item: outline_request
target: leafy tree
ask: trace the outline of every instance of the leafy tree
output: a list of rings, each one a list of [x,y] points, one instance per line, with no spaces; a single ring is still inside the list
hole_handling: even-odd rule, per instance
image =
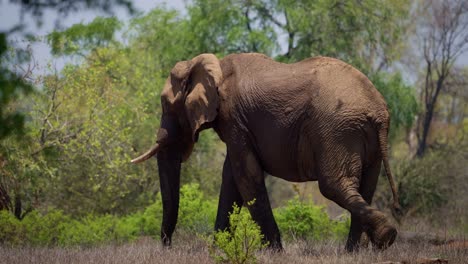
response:
[[[280,0],[271,1],[255,0],[248,2],[256,14],[255,21],[261,25],[269,25],[276,28],[280,35],[285,35],[288,43],[286,53],[280,55],[279,59],[287,61],[295,61],[312,56],[321,55],[336,57],[340,58],[360,68],[366,72],[373,70],[379,70],[388,65],[393,59],[398,58],[399,50],[407,21],[406,17],[411,3],[406,0],[391,1],[387,0],[372,0],[358,1],[354,0],[338,1],[319,0],[315,1],[302,1]]]
[[[7,108],[9,102],[14,102],[20,94],[29,92],[32,88],[30,84],[20,75],[16,72],[12,71],[11,65],[7,65],[7,60],[6,55],[8,48],[8,35],[16,32],[25,30],[24,17],[27,14],[32,14],[40,26],[45,9],[55,9],[61,15],[65,15],[83,8],[90,9],[110,10],[111,6],[125,6],[130,12],[134,12],[131,2],[126,0],[100,0],[92,1],[86,0],[70,1],[64,0],[58,1],[52,0],[44,1],[40,0],[26,1],[16,1],[10,0],[10,2],[21,5],[21,20],[19,24],[14,26],[9,30],[4,32],[0,32],[0,107],[0,140],[6,136],[14,132],[21,132],[24,121],[24,114],[16,112],[9,112]]]
[[[0,33],[0,140],[11,134],[22,135],[23,131],[25,117],[23,112],[12,110],[11,104],[16,104],[20,95],[29,93],[32,89],[31,84],[26,81],[24,77],[17,72],[12,70],[12,65],[7,63],[6,58],[6,53],[8,49],[8,36],[15,32],[25,32],[24,17],[27,14],[32,14],[36,20],[39,27],[42,23],[43,13],[45,9],[55,9],[59,15],[67,15],[72,12],[76,12],[80,8],[94,9],[95,8],[109,11],[112,6],[123,6],[133,13],[132,3],[126,0],[103,0],[91,1],[87,0],[69,1],[65,0],[59,1],[52,0],[48,1],[37,0],[31,1],[16,1],[10,0],[11,3],[15,3],[21,5],[21,20],[19,24],[13,25],[11,29]],[[5,182],[8,181],[4,172],[5,163],[7,163],[0,153],[0,171],[2,177],[0,183],[0,210],[7,208],[11,208],[9,191],[6,187]],[[15,213],[17,217],[21,217],[22,213],[21,198],[18,191],[15,196]],[[57,24],[61,21],[57,17]]]
[[[230,53],[247,52],[261,52],[269,55],[273,55],[275,45],[276,33],[271,25],[255,25],[255,20],[250,16],[254,15],[252,7],[245,1],[195,0],[192,4],[188,6],[189,25],[191,40],[196,43],[195,48],[199,53],[209,52],[217,54],[222,56]]]
[[[419,106],[414,93],[414,89],[403,81],[401,74],[398,73],[394,74],[382,73],[371,75],[372,82],[385,98],[390,112],[391,120],[390,138],[395,140],[395,137],[400,128],[410,128],[413,124],[415,116],[419,110]]]
[[[32,87],[23,78],[11,70],[8,66],[8,54],[7,37],[5,33],[0,33],[0,140],[13,133],[21,133],[23,128],[24,120],[24,115],[19,112],[14,110],[10,103],[14,102],[23,94],[31,93]]]
[[[66,55],[79,54],[84,57],[83,51],[88,51],[107,44],[114,40],[114,35],[117,30],[121,29],[122,24],[117,18],[113,17],[108,18],[98,17],[90,23],[86,25],[80,24],[76,24],[63,31],[55,31],[47,35],[47,38],[52,50],[52,54],[57,55]]]
[[[274,56],[278,54],[282,29],[270,18],[258,1],[235,1],[231,4],[217,0],[198,0],[188,6],[187,14],[182,15],[177,11],[159,8],[131,20],[128,26],[114,18],[98,18],[88,24],[78,24],[64,30],[51,33],[47,40],[56,56],[80,56],[79,64],[69,64],[60,72],[41,77],[41,90],[18,105],[28,111],[25,135],[21,141],[10,139],[1,142],[0,153],[8,161],[1,171],[9,191],[23,203],[19,218],[33,208],[55,207],[74,215],[84,215],[90,212],[102,214],[126,214],[146,206],[157,197],[158,185],[155,163],[148,162],[138,166],[131,166],[128,161],[154,142],[161,112],[159,97],[169,71],[177,61],[189,59],[203,52],[214,52],[221,58],[230,52],[258,51]],[[361,10],[351,11],[347,8],[335,7],[350,17],[345,31],[337,22],[315,20],[314,30],[321,30],[323,44],[298,45],[309,38],[310,23],[304,26],[299,18],[308,14],[319,14],[330,6],[324,1],[318,1],[319,5],[312,5],[304,2],[300,8],[282,1],[263,4],[271,14],[291,14],[290,25],[295,25],[290,55],[279,54],[276,58],[283,61],[295,61],[314,54],[333,55],[361,65],[384,95],[389,103],[394,126],[408,126],[411,122],[415,107],[414,97],[399,75],[385,74],[378,64],[384,53],[389,58],[396,58],[399,51],[390,49],[390,45],[376,47],[379,51],[366,67],[366,42],[370,31],[378,29],[366,24],[370,21],[399,34],[400,24],[387,23],[376,15],[362,22],[364,14]],[[218,193],[225,148],[212,130],[202,133],[191,158],[182,168],[182,183],[195,182],[210,198]],[[388,9],[404,12],[405,1],[392,4],[385,2],[385,19],[396,19],[397,14],[387,14]],[[368,0],[361,3],[368,8],[374,7],[375,1]],[[348,44],[332,45],[332,39],[344,41]],[[326,39],[327,33],[338,37]],[[355,46],[356,50],[349,50],[347,45]],[[115,37],[117,33],[122,33],[119,39]],[[348,29],[356,33],[348,35]]]

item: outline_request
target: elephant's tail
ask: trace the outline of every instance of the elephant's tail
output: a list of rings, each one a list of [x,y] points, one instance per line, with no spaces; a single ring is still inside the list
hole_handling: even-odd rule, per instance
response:
[[[381,154],[384,165],[386,175],[390,185],[392,191],[393,197],[393,208],[396,214],[401,214],[401,207],[400,207],[398,195],[393,176],[391,172],[389,163],[388,158],[388,135],[389,121],[385,122],[386,123],[381,123],[378,129],[378,135]]]

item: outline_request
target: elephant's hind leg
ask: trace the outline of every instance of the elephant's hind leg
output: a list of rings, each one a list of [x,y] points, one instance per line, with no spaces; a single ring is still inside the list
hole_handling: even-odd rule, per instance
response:
[[[349,211],[355,220],[351,228],[351,236],[353,241],[350,242],[350,247],[354,245],[359,239],[362,232],[362,226],[365,226],[369,231],[371,241],[379,248],[383,249],[389,246],[393,243],[396,236],[396,229],[389,223],[384,214],[372,207],[368,203],[360,192],[361,166],[361,158],[357,155],[350,155],[343,157],[334,157],[338,164],[330,165],[330,159],[321,163],[320,168],[319,188],[322,194],[327,198],[334,201],[339,205]],[[371,196],[371,192],[363,196]]]
[[[362,170],[362,176],[359,182],[359,192],[366,202],[371,205],[372,201],[375,191],[381,167],[382,162],[380,156],[369,166],[365,166]],[[367,247],[368,242],[368,236],[367,232],[368,228],[363,224],[361,222],[357,214],[351,214],[351,224],[349,233],[346,245],[346,250],[350,252],[358,250],[362,247]]]

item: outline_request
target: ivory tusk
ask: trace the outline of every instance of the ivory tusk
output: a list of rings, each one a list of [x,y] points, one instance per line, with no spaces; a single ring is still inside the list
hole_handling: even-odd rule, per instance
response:
[[[140,156],[136,158],[131,160],[132,163],[139,163],[145,161],[153,156],[158,152],[159,148],[159,144],[157,142],[152,148],[145,153]]]

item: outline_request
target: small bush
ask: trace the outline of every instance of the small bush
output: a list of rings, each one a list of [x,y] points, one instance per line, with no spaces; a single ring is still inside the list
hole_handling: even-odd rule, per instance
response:
[[[212,232],[216,215],[217,205],[216,201],[205,199],[203,193],[200,189],[198,184],[189,184],[182,186],[179,210],[179,216],[178,225],[180,228],[190,232],[204,234]]]
[[[234,204],[233,211],[229,216],[230,227],[228,230],[216,232],[214,235],[214,243],[217,248],[210,246],[210,256],[212,256],[216,262],[227,262],[235,264],[246,263],[256,263],[257,261],[255,254],[258,250],[264,249],[267,245],[262,242],[263,236],[261,233],[260,228],[252,219],[249,212],[245,210],[241,210],[238,206]]]
[[[145,231],[145,221],[142,213],[138,212],[137,213],[122,217],[118,221],[115,227],[115,234],[117,242],[121,242],[132,241],[136,240],[139,236],[146,235]]]
[[[20,221],[12,214],[6,210],[0,210],[0,245],[9,245],[11,246],[20,245],[24,242],[22,226]]]
[[[59,239],[59,244],[63,246],[70,246],[74,245],[87,246],[98,245],[103,243],[117,240],[115,230],[117,223],[117,218],[111,215],[99,216],[93,216],[91,215],[79,220],[72,220],[64,225],[64,230]]]
[[[67,228],[66,223],[70,222],[70,217],[65,215],[62,211],[58,210],[50,210],[48,213],[43,215],[36,211],[33,211],[26,215],[21,222],[24,232],[25,236],[25,240],[31,245],[40,246],[50,246],[57,245],[59,239],[62,233],[66,231],[65,229]]]
[[[445,204],[448,200],[450,190],[455,178],[451,174],[458,165],[453,163],[456,158],[452,151],[437,150],[428,152],[423,158],[400,162],[397,167],[397,174],[400,178],[399,183],[400,205],[408,215],[417,214],[427,214]]]
[[[309,239],[316,240],[321,240],[329,238],[340,239],[346,237],[349,226],[349,219],[345,218],[340,221],[331,220],[322,206],[318,206],[300,201],[298,197],[296,197],[289,201],[285,207],[282,207],[275,210],[275,217],[279,227],[285,239],[301,239],[305,240]]]
[[[141,222],[143,229],[143,233],[154,238],[159,238],[162,221],[162,214],[163,216],[162,207],[162,200],[160,194],[158,194],[156,198],[154,203],[147,207],[143,213],[142,217]]]

